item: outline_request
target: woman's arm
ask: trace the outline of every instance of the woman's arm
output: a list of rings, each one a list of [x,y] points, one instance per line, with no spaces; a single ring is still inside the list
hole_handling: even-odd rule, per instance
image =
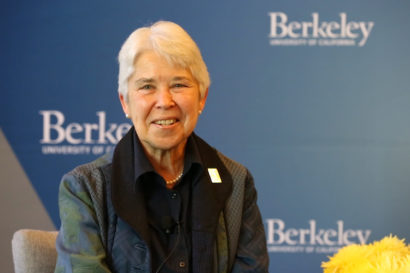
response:
[[[56,246],[58,254],[57,263],[55,273],[66,272],[102,272],[106,273],[110,271],[105,261],[106,257],[106,253],[101,238],[100,229],[90,193],[84,185],[87,179],[73,174],[69,174],[64,176],[60,185],[59,194],[59,203],[61,223],[61,227],[56,242]]]
[[[233,267],[232,273],[243,273],[247,272],[251,273],[268,273],[269,260],[266,243],[266,239],[262,220],[260,212],[256,202],[257,200],[257,193],[254,184],[253,178],[249,172],[248,172],[245,185],[245,189],[242,221],[236,257]]]

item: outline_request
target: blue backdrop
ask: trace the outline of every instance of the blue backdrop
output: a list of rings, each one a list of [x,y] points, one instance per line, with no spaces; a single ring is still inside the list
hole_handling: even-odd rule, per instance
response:
[[[197,133],[222,152],[247,166],[253,174],[259,194],[259,203],[266,226],[268,245],[271,257],[270,272],[321,272],[320,263],[342,246],[351,243],[368,243],[391,233],[410,241],[410,220],[408,216],[410,187],[410,31],[410,1],[350,0],[340,2],[319,0],[297,1],[164,1],[33,1],[21,0],[2,3],[0,11],[2,67],[0,85],[3,98],[0,109],[1,127],[55,225],[59,226],[57,191],[61,175],[78,165],[91,160],[109,150],[128,127],[117,98],[117,54],[122,43],[133,29],[162,19],[174,21],[184,27],[199,45],[211,75],[212,82],[206,107],[197,127]]]

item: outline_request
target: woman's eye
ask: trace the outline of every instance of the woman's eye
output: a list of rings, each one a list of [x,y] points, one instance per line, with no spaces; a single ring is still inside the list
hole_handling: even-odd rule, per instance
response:
[[[145,90],[149,90],[153,88],[152,85],[145,85],[141,87],[138,89]]]
[[[187,87],[185,84],[177,83],[178,84],[174,84],[175,89],[176,88],[180,88]]]

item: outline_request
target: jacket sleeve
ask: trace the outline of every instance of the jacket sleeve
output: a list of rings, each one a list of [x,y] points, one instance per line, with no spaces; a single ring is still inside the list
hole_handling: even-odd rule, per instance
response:
[[[265,232],[260,212],[257,203],[257,193],[254,184],[253,178],[249,172],[248,173],[246,179],[245,188],[242,220],[240,232],[236,257],[232,269],[232,273],[244,273],[248,272],[257,273],[267,273],[269,265],[269,258],[267,250]]]
[[[67,273],[76,272],[110,272],[105,262],[106,254],[101,238],[100,230],[98,222],[90,193],[84,185],[86,178],[73,174],[69,174],[64,176],[59,189],[59,203],[61,223],[61,227],[57,238],[56,245],[58,255],[55,273],[65,272]]]

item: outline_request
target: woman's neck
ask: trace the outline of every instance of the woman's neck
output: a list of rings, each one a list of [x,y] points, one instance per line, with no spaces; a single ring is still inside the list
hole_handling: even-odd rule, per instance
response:
[[[146,149],[144,146],[144,151],[148,159],[157,173],[161,175],[165,181],[170,181],[181,175],[182,171],[183,173],[184,163],[185,149],[186,143],[173,149],[168,150],[154,149]]]

